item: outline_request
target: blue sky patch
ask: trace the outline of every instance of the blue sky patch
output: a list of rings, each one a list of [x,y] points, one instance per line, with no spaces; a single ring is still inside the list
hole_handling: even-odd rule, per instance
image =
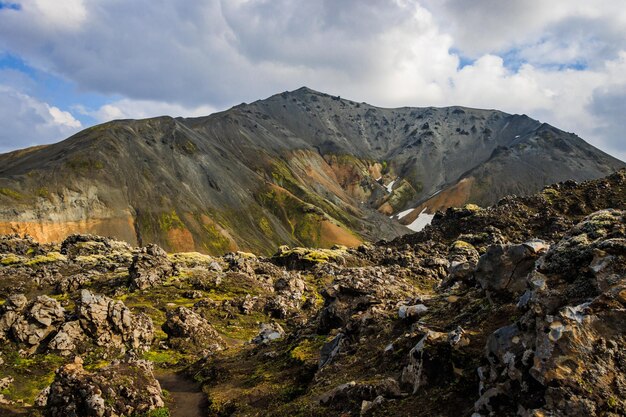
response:
[[[88,110],[96,110],[106,104],[121,98],[121,96],[109,96],[80,90],[75,83],[69,81],[63,78],[38,69],[31,66],[19,57],[14,55],[0,52],[0,70],[4,69],[8,69],[16,71],[26,76],[30,79],[34,81],[34,91],[27,91],[28,94],[34,96],[50,105],[55,106],[65,111],[68,111],[85,126],[93,125],[97,121],[90,116],[82,114],[76,110],[78,104]]]
[[[17,11],[21,10],[22,7],[21,4],[17,3],[3,2],[0,1],[0,10],[13,10]]]

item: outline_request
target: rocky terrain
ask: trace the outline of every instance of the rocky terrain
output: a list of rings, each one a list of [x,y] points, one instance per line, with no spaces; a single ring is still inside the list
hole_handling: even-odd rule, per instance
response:
[[[489,205],[509,194],[530,195],[548,184],[573,178],[578,181],[604,177],[625,164],[593,147],[575,135],[521,115],[460,107],[384,109],[303,88],[204,117],[188,119],[164,117],[142,120],[118,120],[89,128],[62,142],[0,155],[0,233],[29,234],[44,244],[59,241],[74,233],[106,235],[142,247],[154,242],[167,251],[195,251],[215,255],[241,250],[270,256],[279,244],[330,248],[335,244],[357,247],[361,242],[394,238],[424,226],[436,211],[471,203]]]
[[[319,249],[280,247],[270,258],[237,251],[217,257],[193,252],[168,254],[158,246],[133,247],[124,242],[93,235],[71,235],[58,243],[41,243],[26,235],[4,235],[0,244],[0,415],[58,416],[410,416],[626,416],[626,169],[602,179],[577,183],[571,180],[547,187],[530,197],[505,197],[486,209],[472,204],[435,213],[432,224],[420,232],[377,243]]]

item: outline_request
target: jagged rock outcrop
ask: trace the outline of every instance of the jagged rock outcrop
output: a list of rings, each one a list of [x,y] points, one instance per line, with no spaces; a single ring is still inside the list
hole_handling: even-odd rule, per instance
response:
[[[219,351],[225,347],[225,343],[214,328],[203,317],[191,310],[185,307],[179,307],[167,312],[167,318],[162,327],[164,332],[168,335],[168,343],[174,348],[197,353],[211,353]]]
[[[84,351],[89,343],[113,349],[144,351],[149,348],[154,336],[153,326],[150,318],[142,314],[132,314],[121,301],[116,301],[102,295],[96,295],[87,290],[82,290],[76,304],[76,310],[73,315],[66,311],[57,300],[44,296],[39,296],[30,302],[21,294],[10,296],[2,307],[0,315],[0,339],[9,339],[25,346],[30,353],[34,353],[44,341],[44,349],[66,356]]]
[[[65,318],[65,310],[58,301],[47,296],[39,296],[26,305],[26,298],[22,295],[18,295],[9,297],[1,319],[3,329],[9,326],[5,331],[5,338],[7,333],[10,333],[10,337],[17,342],[25,345],[31,351],[36,350],[40,343],[50,335],[56,331]]]
[[[425,231],[390,242],[362,245],[355,249],[338,248],[344,261],[318,258],[316,262],[282,265],[277,259],[234,252],[218,258],[191,252],[166,255],[158,250],[106,246],[107,239],[91,236],[71,237],[63,250],[59,244],[40,245],[28,238],[11,237],[1,241],[12,242],[0,256],[0,292],[5,300],[0,307],[0,384],[10,384],[0,396],[0,414],[29,411],[47,413],[88,413],[121,414],[123,409],[139,409],[139,390],[152,380],[122,358],[147,358],[159,367],[159,376],[184,367],[193,378],[191,386],[200,382],[208,400],[204,406],[210,415],[321,415],[510,416],[622,416],[626,394],[625,342],[626,280],[626,170],[599,181],[553,185],[534,197],[508,197],[491,207],[468,206],[438,213]],[[149,285],[142,290],[128,291],[128,270],[134,254],[138,254],[136,266]],[[86,360],[84,369],[65,367],[78,352]],[[60,366],[55,384],[36,396]],[[314,256],[315,250],[305,250],[292,256]],[[166,331],[155,335],[152,322]]]
[[[275,322],[273,323],[261,323],[260,328],[258,335],[253,338],[251,342],[257,344],[266,344],[279,339],[285,336],[285,332],[281,325]]]
[[[132,263],[129,268],[130,288],[140,290],[161,285],[173,271],[173,267],[167,256],[167,253],[157,245],[152,244],[143,248],[133,256]]]
[[[500,293],[518,294],[526,289],[526,277],[533,267],[540,254],[548,249],[548,245],[541,241],[530,241],[519,245],[496,245],[490,246],[485,254],[480,257],[474,276],[483,289],[497,294]]]
[[[338,270],[331,285],[325,288],[322,293],[325,302],[319,318],[319,332],[326,333],[332,329],[344,327],[349,323],[356,312],[364,312],[370,307],[376,306],[380,308],[382,304],[393,305],[415,293],[415,288],[402,278],[389,273],[378,267],[372,268],[360,268]]]
[[[145,415],[152,410],[164,407],[161,388],[158,382],[154,377],[150,364],[145,361],[118,362],[90,373],[84,369],[82,360],[77,357],[74,362],[60,368],[57,372],[54,381],[49,388],[45,402],[44,415],[51,417],[75,417],[92,416],[107,417],[141,415]]]
[[[114,300],[102,295],[94,294],[87,290],[82,290],[76,307],[78,319],[83,330],[99,346],[106,346],[112,348],[131,349],[140,351],[148,349],[154,337],[154,331],[152,322],[149,317],[142,313],[134,314],[120,301]]]
[[[497,330],[490,338],[486,348],[491,365],[481,369],[482,381],[481,397],[476,403],[476,411],[487,415],[500,415],[520,410],[529,415],[611,415],[624,407],[622,401],[626,388],[626,369],[622,360],[626,331],[626,246],[625,211],[610,210],[594,213],[577,225],[541,258],[536,269],[527,275],[528,293],[520,300],[519,307],[527,313],[515,323]]]

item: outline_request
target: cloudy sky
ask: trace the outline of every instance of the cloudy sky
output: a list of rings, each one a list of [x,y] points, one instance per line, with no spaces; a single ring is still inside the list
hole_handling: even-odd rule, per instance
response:
[[[611,154],[626,161],[626,8],[621,0],[187,0],[0,0],[0,152],[41,143],[55,142],[93,124],[117,118],[137,118],[161,115],[184,116],[203,115],[304,85],[331,94],[386,107],[461,105],[524,113],[578,135]]]

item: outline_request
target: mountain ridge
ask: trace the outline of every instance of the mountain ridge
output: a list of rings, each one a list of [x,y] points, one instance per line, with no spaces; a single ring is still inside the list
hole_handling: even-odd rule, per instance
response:
[[[74,232],[110,235],[137,244],[156,242],[171,251],[193,249],[214,254],[241,249],[270,254],[280,244],[329,247],[336,243],[354,245],[362,241],[395,237],[411,230],[405,228],[423,212],[431,215],[447,206],[476,203],[487,206],[506,194],[530,194],[550,183],[571,179],[582,180],[604,176],[625,165],[577,137],[522,115],[457,106],[385,109],[302,88],[202,117],[186,118],[164,116],[140,120],[116,120],[89,128],[57,144],[0,155],[0,232],[27,232],[42,240],[59,240]],[[414,211],[398,221],[397,214],[410,208]]]

